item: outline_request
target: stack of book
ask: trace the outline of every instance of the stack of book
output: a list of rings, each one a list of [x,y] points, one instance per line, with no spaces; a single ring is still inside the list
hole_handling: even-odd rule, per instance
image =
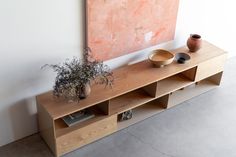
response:
[[[86,109],[78,112],[76,112],[74,113],[66,116],[61,119],[69,126],[73,126],[74,125],[82,122],[92,118],[95,116],[90,110]]]

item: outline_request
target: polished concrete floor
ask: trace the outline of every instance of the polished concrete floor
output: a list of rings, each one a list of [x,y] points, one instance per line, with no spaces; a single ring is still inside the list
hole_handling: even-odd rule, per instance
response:
[[[227,63],[223,79],[221,86],[217,88],[174,107],[141,122],[100,140],[68,154],[63,157],[225,157],[236,157],[236,58],[231,58]],[[37,134],[0,148],[0,157],[53,157],[48,148]]]

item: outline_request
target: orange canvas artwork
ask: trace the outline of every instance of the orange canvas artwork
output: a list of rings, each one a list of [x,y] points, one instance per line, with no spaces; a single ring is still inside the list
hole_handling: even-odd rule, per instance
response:
[[[118,57],[127,54],[174,39],[177,15],[178,10],[179,0],[86,0],[87,18],[87,46],[91,48],[92,52],[92,56],[98,59],[102,60],[106,60]]]

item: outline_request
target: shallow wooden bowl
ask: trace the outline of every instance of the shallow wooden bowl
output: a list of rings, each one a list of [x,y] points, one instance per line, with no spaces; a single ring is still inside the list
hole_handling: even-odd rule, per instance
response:
[[[174,58],[174,54],[173,54],[170,52],[166,50],[160,49],[159,49],[152,51],[153,52],[149,55],[149,59],[155,66],[156,67],[164,67],[164,66],[169,64],[173,62]]]

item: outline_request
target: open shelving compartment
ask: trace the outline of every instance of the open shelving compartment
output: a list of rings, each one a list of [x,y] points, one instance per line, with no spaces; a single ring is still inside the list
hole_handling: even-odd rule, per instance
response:
[[[196,96],[206,92],[219,86],[220,84],[220,82],[223,72],[218,72],[220,73],[215,74],[212,76],[205,78],[187,86],[181,89],[179,89],[168,94],[163,97],[166,98],[161,100],[165,100],[165,107],[168,108],[172,107],[183,102],[192,98]]]
[[[137,122],[142,120],[155,114],[161,110],[163,110],[164,109],[159,106],[154,104],[153,102],[154,102],[156,98],[157,82],[155,82],[135,90],[129,92],[117,97],[110,100],[109,107],[109,114],[113,115],[114,113],[117,117],[124,112],[132,109],[132,115],[133,113],[132,119],[124,121],[118,121],[118,130],[122,129]]]
[[[154,84],[148,85],[146,86],[135,90],[122,95],[117,97],[110,100],[109,107],[109,113],[110,115],[115,114],[119,114],[125,111],[132,109],[155,99],[155,95],[156,89],[155,91],[156,85],[156,83],[152,83]],[[150,88],[153,88],[153,90],[146,90]]]
[[[157,89],[156,96],[159,97],[163,96],[167,94],[185,87],[189,85],[194,83],[196,72],[197,67],[192,67],[194,68],[189,69],[166,78],[157,82]]]
[[[67,126],[65,122],[62,119],[62,117],[54,120],[54,126],[55,136],[56,144],[57,142],[56,148],[59,154],[64,154],[72,150],[82,146],[100,138],[110,134],[116,131],[117,129],[117,117],[113,115],[108,115],[108,107],[109,101],[104,101],[104,102],[96,104],[96,105],[86,108],[86,110],[90,110],[94,115],[95,116],[89,119],[78,123],[71,126]]]
[[[95,116],[89,119],[82,122],[80,122],[71,126],[67,126],[67,124],[61,119],[63,118],[59,118],[55,120],[54,121],[55,129],[55,133],[57,138],[67,134],[76,130],[80,129],[89,125],[93,123],[95,123],[104,119],[108,117],[108,111],[106,109],[108,105],[109,101],[105,101],[105,102],[100,103],[94,106],[86,108],[86,109],[91,111]]]
[[[159,99],[159,98],[157,99],[153,99],[150,101],[143,104],[132,109],[132,118],[128,120],[122,121],[118,121],[118,130],[124,129],[125,128],[136,123],[153,116],[163,111],[164,111],[165,107],[164,109],[162,102],[158,101]]]

